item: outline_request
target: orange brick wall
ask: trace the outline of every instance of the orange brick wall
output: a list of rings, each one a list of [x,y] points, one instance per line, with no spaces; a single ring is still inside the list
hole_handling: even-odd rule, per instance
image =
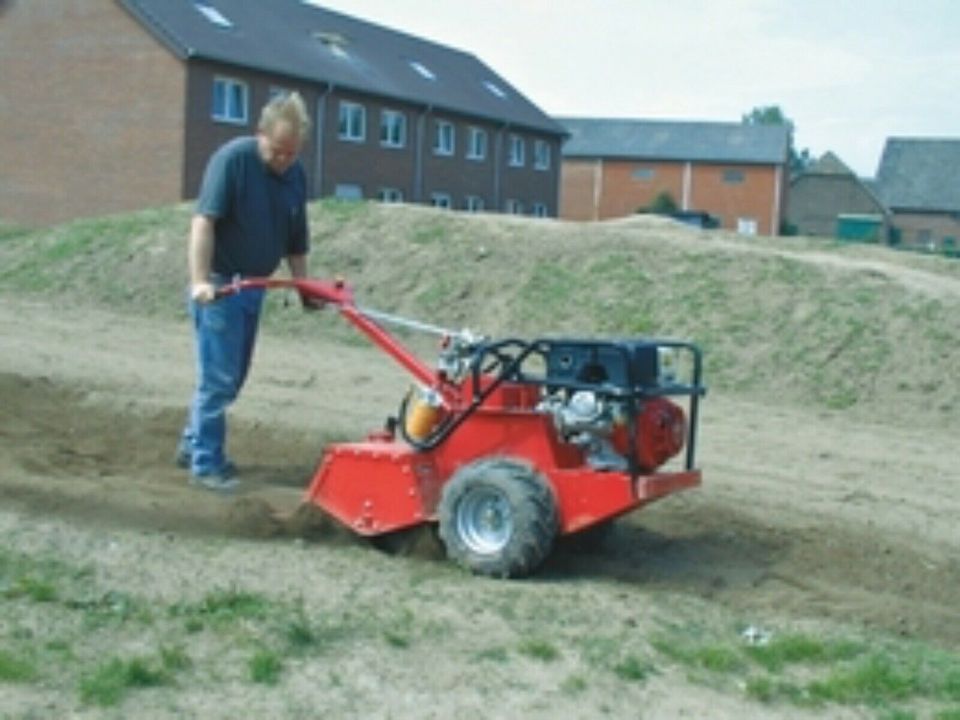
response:
[[[125,211],[146,206],[176,202],[181,198],[185,91],[185,67],[112,0],[20,0],[9,5],[0,20],[0,220],[28,225],[52,224],[68,218]]]
[[[758,234],[769,235],[778,233],[784,210],[783,203],[785,189],[777,167],[733,164],[716,165],[678,162],[648,162],[629,160],[579,160],[564,160],[561,178],[561,218],[573,220],[600,220],[630,215],[651,204],[658,194],[667,191],[681,209],[707,212],[720,219],[723,229],[737,230],[739,218],[751,218],[756,221]],[[742,172],[742,182],[733,184],[723,181],[724,172],[729,170]]]

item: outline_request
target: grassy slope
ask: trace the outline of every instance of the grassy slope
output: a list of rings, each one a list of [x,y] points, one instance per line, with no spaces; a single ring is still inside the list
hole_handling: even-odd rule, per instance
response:
[[[442,212],[425,208],[325,201],[312,205],[313,273],[319,276],[341,275],[356,285],[359,304],[453,327],[467,326],[489,335],[656,335],[693,339],[704,348],[710,387],[775,402],[810,403],[829,409],[889,415],[918,412],[948,423],[960,418],[960,369],[955,350],[960,343],[960,262],[803,238],[745,238],[723,233],[703,233],[652,217],[588,224]],[[25,232],[7,228],[0,235],[0,292],[36,293],[61,302],[107,305],[131,312],[170,317],[181,315],[188,205],[70,223],[47,230]],[[297,316],[274,314],[274,324],[283,329],[304,329]]]

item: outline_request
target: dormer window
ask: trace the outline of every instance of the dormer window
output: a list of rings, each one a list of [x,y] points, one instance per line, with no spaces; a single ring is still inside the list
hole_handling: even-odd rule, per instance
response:
[[[491,81],[485,81],[483,83],[487,90],[497,97],[501,99],[506,99],[507,95],[505,91],[497,85]]]
[[[234,24],[213,6],[200,3],[195,3],[195,8],[210,22],[218,27],[225,29],[231,29]]]
[[[434,72],[418,61],[410,61],[409,63],[410,67],[422,77],[427,80],[433,81],[436,80],[436,76]]]
[[[348,42],[346,38],[338,33],[332,32],[316,31],[312,33],[312,37],[319,42],[334,56],[343,59],[349,57],[346,48]]]

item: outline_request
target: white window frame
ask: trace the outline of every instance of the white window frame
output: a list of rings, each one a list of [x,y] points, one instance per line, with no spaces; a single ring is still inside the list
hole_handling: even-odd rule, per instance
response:
[[[510,134],[509,139],[509,159],[508,163],[510,167],[523,167],[525,163],[525,143],[523,137],[515,134]]]
[[[551,166],[551,147],[545,140],[539,139],[534,140],[534,167],[536,170],[545,171],[549,170]]]
[[[436,120],[436,131],[433,151],[435,155],[446,156],[453,156],[455,153],[455,127],[452,122],[444,120]]]
[[[522,215],[524,211],[522,202],[516,199],[507,199],[504,204],[504,209],[505,213],[515,215]]]
[[[737,217],[737,233],[744,235],[755,236],[758,234],[758,222],[755,218],[749,217]]]
[[[362,104],[341,99],[339,106],[338,136],[340,140],[361,143],[366,141],[366,108]]]
[[[532,206],[531,214],[536,217],[545,218],[543,217],[548,217],[547,207],[546,204],[539,202],[535,202]]]
[[[481,161],[486,159],[487,151],[487,133],[485,129],[472,126],[468,128],[467,152],[466,156],[468,160]]]
[[[431,206],[443,209],[452,209],[452,198],[450,194],[445,192],[433,192],[431,195]]]
[[[382,109],[381,116],[380,143],[382,147],[399,149],[406,147],[406,130],[407,126],[406,119],[406,114],[401,111],[389,109]]]
[[[248,124],[249,89],[248,84],[235,78],[223,76],[215,76],[213,80],[211,118],[217,122],[238,125],[244,125]],[[218,102],[218,97],[222,97],[222,108]]]
[[[403,203],[403,194],[400,189],[393,187],[384,187],[380,189],[378,196],[381,202],[388,203]]]
[[[473,195],[467,195],[464,199],[464,209],[469,212],[482,212],[485,208],[484,200],[481,196]]]

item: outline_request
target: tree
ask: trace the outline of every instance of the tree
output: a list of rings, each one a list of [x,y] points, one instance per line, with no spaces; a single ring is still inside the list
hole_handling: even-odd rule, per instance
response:
[[[662,215],[670,215],[678,211],[678,206],[672,195],[667,191],[661,191],[653,200],[649,206],[643,207],[637,210],[638,213],[648,213]]]
[[[749,125],[778,125],[788,127],[788,163],[791,174],[797,174],[806,169],[812,161],[811,153],[807,147],[798,151],[794,144],[794,123],[786,116],[778,105],[754,107],[750,112],[742,116],[742,123]]]

